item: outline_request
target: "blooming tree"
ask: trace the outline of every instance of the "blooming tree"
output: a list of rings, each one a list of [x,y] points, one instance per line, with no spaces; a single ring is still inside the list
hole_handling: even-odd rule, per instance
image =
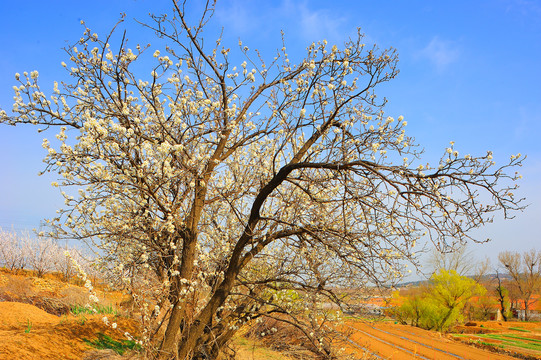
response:
[[[508,164],[495,168],[491,154],[460,157],[452,143],[437,165],[422,164],[412,139],[405,134],[406,120],[383,115],[384,100],[377,99],[374,88],[396,76],[397,53],[364,45],[362,33],[339,48],[324,41],[309,45],[303,60],[291,61],[284,45],[269,62],[239,42],[236,52],[218,39],[211,48],[202,31],[214,11],[208,4],[199,21],[189,24],[182,4],[173,1],[173,16],[153,16],[153,23],[143,25],[154,31],[162,48],[130,47],[125,37],[113,46],[114,33],[102,38],[85,27],[84,36],[67,50],[70,64],[63,64],[73,81],[55,85],[51,97],[43,94],[36,71],[16,75],[15,100],[11,116],[3,110],[1,122],[13,125],[28,124],[57,129],[58,146],[44,139],[46,171],[59,173],[66,205],[48,225],[56,238],[74,238],[94,242],[113,271],[143,309],[144,343],[161,358],[216,358],[242,323],[270,316],[297,327],[322,355],[334,357],[326,337],[328,316],[322,303],[342,303],[339,288],[391,282],[401,275],[403,260],[415,261],[414,244],[424,235],[436,244],[468,240],[468,231],[489,221],[496,210],[507,216],[521,205],[512,192],[517,175],[510,171],[523,160],[514,156]],[[147,74],[134,65],[152,63]]]
[[[53,239],[46,237],[44,233],[40,231],[35,237],[30,231],[10,231],[0,228],[0,265],[11,271],[26,269],[33,270],[39,278],[52,271],[56,271],[61,274],[64,280],[68,281],[76,274],[77,268],[72,265],[73,260],[87,273],[94,278],[101,275],[91,256],[84,257],[78,249],[74,247],[68,247],[67,242],[64,247],[60,247]],[[66,252],[70,254],[68,258]]]
[[[27,260],[25,248],[25,241],[14,231],[7,231],[0,228],[0,265],[11,271],[23,269],[26,265]]]
[[[60,253],[59,247],[53,239],[44,237],[31,237],[29,233],[25,233],[23,238],[24,244],[24,252],[27,258],[27,265],[36,272],[37,277],[42,277],[53,269],[54,261],[55,257]]]

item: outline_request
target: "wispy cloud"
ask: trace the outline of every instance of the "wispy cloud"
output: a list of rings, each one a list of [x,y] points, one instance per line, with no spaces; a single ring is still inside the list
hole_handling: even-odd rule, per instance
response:
[[[343,16],[338,16],[327,9],[317,10],[313,10],[309,8],[306,2],[294,2],[299,19],[300,31],[303,37],[308,40],[321,40],[326,39],[333,43],[344,41],[344,26],[347,22],[347,19]]]
[[[449,65],[458,60],[460,55],[460,51],[456,43],[452,41],[448,41],[440,39],[440,38],[436,36],[431,39],[431,41],[418,53],[418,57],[426,59],[440,72],[445,70]]]
[[[333,11],[332,8],[316,8],[308,1],[285,0],[273,2],[259,2],[240,0],[229,0],[218,4],[216,11],[216,15],[221,24],[241,35],[248,35],[252,31],[264,32],[285,30],[286,34],[293,34],[305,41],[321,40],[325,39],[332,43],[340,43],[347,39],[345,35],[352,30],[347,28],[348,21],[345,16]]]
[[[222,25],[232,29],[237,33],[245,33],[249,31],[260,21],[257,17],[249,3],[245,3],[237,0],[231,0],[223,3],[216,7],[216,16]]]
[[[541,4],[536,0],[507,0],[504,2],[507,6],[507,12],[517,12],[523,16],[530,16],[537,17],[541,15]]]

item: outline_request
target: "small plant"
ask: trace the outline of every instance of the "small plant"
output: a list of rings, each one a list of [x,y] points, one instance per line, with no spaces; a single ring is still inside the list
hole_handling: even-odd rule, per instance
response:
[[[84,339],[85,343],[86,343],[98,349],[111,349],[120,355],[123,355],[126,350],[133,350],[138,351],[142,347],[133,340],[120,340],[118,341],[113,339],[109,336],[102,333],[98,333],[98,339],[94,340],[90,340]]]
[[[26,332],[27,334],[30,333],[32,327],[32,323],[31,323],[28,318],[27,322],[27,326],[25,330],[25,334]]]

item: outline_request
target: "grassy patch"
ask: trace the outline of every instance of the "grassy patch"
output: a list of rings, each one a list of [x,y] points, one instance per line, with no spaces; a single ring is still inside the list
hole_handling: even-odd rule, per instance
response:
[[[510,334],[477,334],[476,337],[488,340],[494,340],[501,341],[501,344],[490,344],[493,346],[503,347],[510,346],[517,347],[530,350],[541,351],[541,341],[537,339],[533,339],[525,337],[518,336]],[[478,340],[482,343],[484,341]]]
[[[110,305],[107,306],[98,304],[91,307],[84,306],[80,305],[75,305],[71,307],[70,311],[73,315],[88,314],[104,314],[117,315],[118,313],[119,312]]]
[[[519,327],[509,327],[509,330],[512,330],[524,332],[530,332],[532,331]]]
[[[494,344],[489,342],[485,342],[480,340],[477,340],[476,343],[479,344],[490,347],[505,348],[505,346],[500,344]]]
[[[541,345],[541,341],[540,339],[528,338],[523,336],[511,334],[508,334],[504,335],[504,336],[509,338],[521,340],[524,340],[535,343],[540,343]]]
[[[122,340],[118,341],[113,339],[109,336],[102,333],[98,333],[98,339],[94,340],[90,340],[84,339],[84,342],[98,349],[111,349],[120,355],[123,355],[126,350],[139,350],[140,346],[136,342],[132,340]]]

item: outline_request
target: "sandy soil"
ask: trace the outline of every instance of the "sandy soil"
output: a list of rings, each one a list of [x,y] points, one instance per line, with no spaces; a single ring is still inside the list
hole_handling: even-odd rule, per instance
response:
[[[104,324],[102,320],[102,315],[66,316],[58,317],[47,313],[32,305],[12,302],[0,302],[0,359],[18,359],[22,360],[41,359],[82,359],[85,355],[93,350],[83,339],[93,340],[97,338],[97,333],[102,332],[118,340],[124,339],[123,331],[135,332],[134,323],[124,318],[110,319],[118,323],[118,329],[114,330]]]
[[[357,353],[362,353],[361,347],[368,350],[375,358],[392,359],[427,359],[434,360],[439,359],[498,360],[510,360],[515,358],[506,355],[498,354],[453,341],[436,333],[403,325],[379,323],[373,324],[356,321],[350,321],[345,325],[351,331],[350,340],[356,344],[350,346],[350,351],[357,347]]]

